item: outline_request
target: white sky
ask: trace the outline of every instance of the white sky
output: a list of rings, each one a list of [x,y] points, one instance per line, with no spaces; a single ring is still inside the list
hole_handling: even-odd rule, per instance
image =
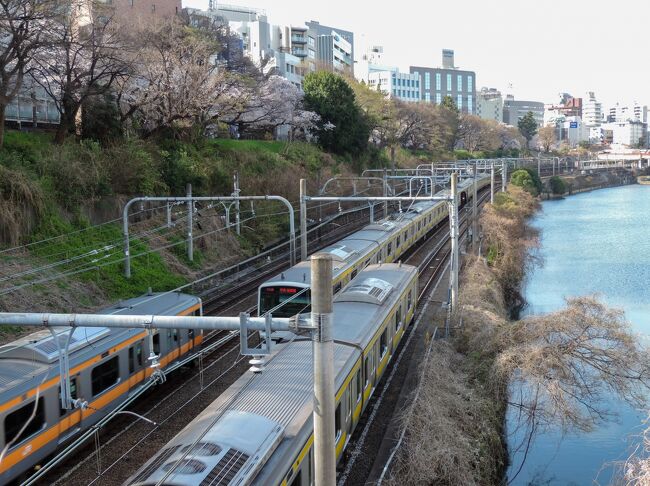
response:
[[[556,103],[559,92],[568,92],[578,97],[592,90],[606,108],[616,102],[629,103],[635,100],[643,104],[650,104],[648,52],[650,37],[650,2],[642,0],[403,0],[388,2],[381,0],[230,0],[226,3],[265,9],[271,23],[301,24],[310,20],[352,31],[355,35],[355,53],[358,58],[366,44],[383,45],[385,63],[407,71],[409,65],[440,66],[443,47],[455,50],[455,64],[460,68],[476,71],[476,88],[483,86],[496,87],[504,94],[513,93],[516,98]],[[208,0],[183,0],[183,6],[207,8]]]

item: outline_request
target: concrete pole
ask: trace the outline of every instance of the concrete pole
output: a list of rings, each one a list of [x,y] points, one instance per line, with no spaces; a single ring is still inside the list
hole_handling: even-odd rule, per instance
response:
[[[369,213],[370,221],[369,221],[371,224],[374,223],[374,205],[373,203],[369,203]]]
[[[456,172],[451,175],[451,198],[452,196],[450,215],[451,256],[450,283],[451,294],[450,303],[452,311],[456,310],[458,295],[459,261],[459,238],[458,215],[458,199],[457,182],[458,176]]]
[[[552,161],[552,175],[555,176],[555,158],[553,158]]]
[[[478,167],[476,161],[474,164],[473,197],[472,216],[472,250],[475,254],[478,250],[478,239],[479,235],[478,214],[478,208],[477,185],[477,173]]]
[[[494,203],[495,187],[495,171],[494,162],[491,163],[490,184],[490,203],[492,204]]]
[[[235,202],[235,207],[236,213],[235,218],[236,230],[236,234],[239,235],[241,234],[240,213],[240,203],[238,198],[240,193],[238,177],[238,172],[235,172],[234,177],[234,196],[237,198]]]
[[[307,207],[305,198],[307,190],[306,187],[306,179],[300,179],[300,227],[301,249],[301,261],[306,261],[307,259]]]
[[[541,157],[538,157],[538,161],[537,168],[538,176],[542,177],[541,176]]]
[[[193,219],[194,201],[190,198],[192,198],[192,185],[188,183],[186,187],[186,195],[188,199],[187,204],[188,208],[187,227],[187,256],[189,261],[193,261]]]
[[[334,354],[332,324],[333,295],[332,282],[332,255],[320,253],[313,256],[311,260],[312,288],[312,321],[316,328],[313,337],[314,406],[313,411],[314,433],[314,460],[315,472],[314,477],[316,486],[335,486],[336,480],[335,408],[336,404],[334,385],[334,377],[333,360]]]
[[[167,227],[170,228],[172,227],[172,221],[171,204],[169,203],[168,202],[166,206],[167,212],[166,217],[167,215]]]
[[[508,169],[508,162],[503,160],[502,165],[502,192],[505,192],[507,188],[508,174],[507,175]]]

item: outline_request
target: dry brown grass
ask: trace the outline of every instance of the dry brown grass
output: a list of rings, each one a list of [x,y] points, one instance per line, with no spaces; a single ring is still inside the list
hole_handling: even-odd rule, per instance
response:
[[[409,485],[438,484],[466,486],[498,483],[506,459],[499,432],[501,412],[498,404],[489,399],[481,390],[471,384],[471,371],[467,370],[466,356],[458,353],[447,343],[439,342],[434,345],[418,398],[414,405],[414,411],[406,425],[406,439],[392,472],[392,477],[388,483],[392,485]]]
[[[45,203],[41,189],[35,184],[26,178],[23,174],[0,165],[0,240],[12,244],[18,243],[22,235],[28,233],[37,216],[43,212]]]

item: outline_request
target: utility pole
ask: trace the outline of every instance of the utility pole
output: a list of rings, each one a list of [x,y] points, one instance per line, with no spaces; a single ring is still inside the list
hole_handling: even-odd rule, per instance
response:
[[[186,187],[186,193],[188,210],[187,225],[187,256],[189,261],[192,262],[193,260],[193,218],[194,202],[192,198],[192,186],[189,182]]]
[[[315,482],[316,486],[335,486],[336,482],[335,406],[334,373],[333,365],[334,355],[332,324],[333,296],[332,281],[332,257],[328,254],[320,253],[312,256],[311,262],[312,286],[312,324],[315,328],[313,336],[314,405],[313,410],[314,434],[314,450]]]
[[[473,192],[472,221],[472,250],[475,254],[478,249],[478,240],[479,234],[478,215],[477,180],[477,173],[478,167],[477,162],[474,162],[474,169]]]
[[[538,157],[538,161],[537,168],[538,176],[541,177],[541,157]]]
[[[234,189],[233,195],[237,198],[235,201],[235,207],[236,213],[235,217],[236,221],[236,234],[239,235],[241,234],[240,215],[240,206],[239,197],[240,193],[238,176],[238,172],[235,172],[233,177]]]
[[[508,173],[507,175],[508,169],[508,165],[507,161],[503,161],[502,164],[502,192],[505,192],[507,188],[507,181]]]
[[[450,286],[451,290],[450,303],[452,312],[456,310],[458,295],[459,261],[459,237],[458,214],[457,173],[451,173],[451,187],[450,218],[451,250]]]
[[[307,259],[307,209],[305,197],[306,197],[306,179],[300,179],[300,221],[301,255],[301,261],[306,261]]]
[[[491,163],[490,184],[490,203],[492,204],[494,203],[495,185],[495,169],[494,162]]]

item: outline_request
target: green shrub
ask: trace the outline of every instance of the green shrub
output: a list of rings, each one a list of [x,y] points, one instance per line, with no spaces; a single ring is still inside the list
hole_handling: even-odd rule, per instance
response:
[[[512,173],[510,182],[514,185],[522,188],[528,192],[534,195],[538,195],[538,192],[533,179],[528,171],[523,169],[519,169]]]
[[[553,194],[558,195],[566,194],[567,190],[566,184],[564,180],[558,176],[554,176],[549,179],[548,185],[550,189]]]

